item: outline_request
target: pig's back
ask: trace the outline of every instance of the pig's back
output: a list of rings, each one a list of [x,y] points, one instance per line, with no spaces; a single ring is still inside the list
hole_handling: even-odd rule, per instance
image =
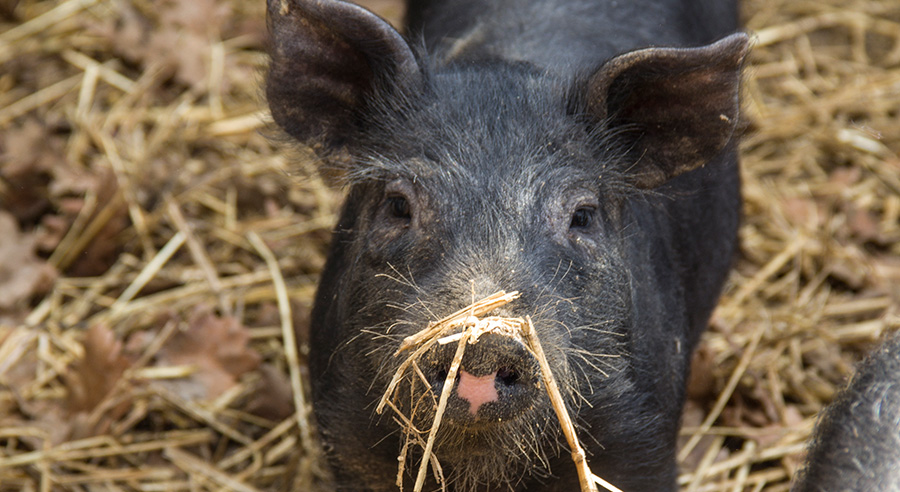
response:
[[[806,466],[793,488],[793,492],[855,491],[900,491],[900,335],[896,334],[862,363],[850,384],[823,413],[817,425],[814,440],[809,452]]]
[[[409,35],[414,39],[420,36],[424,39],[427,50],[445,61],[477,61],[492,59],[529,62],[540,67],[568,72],[574,69],[593,68],[612,56],[634,49],[650,46],[694,46],[710,43],[735,31],[738,25],[736,2],[716,0],[668,1],[595,0],[411,0],[407,21]]]

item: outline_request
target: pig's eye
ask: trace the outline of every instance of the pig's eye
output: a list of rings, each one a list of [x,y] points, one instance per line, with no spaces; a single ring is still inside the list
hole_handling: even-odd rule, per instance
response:
[[[582,207],[577,209],[576,209],[571,218],[570,229],[586,229],[592,224],[595,212],[594,208],[588,207]]]
[[[401,195],[391,195],[387,197],[387,206],[388,210],[393,217],[400,219],[410,219],[411,217],[410,205],[408,199]]]

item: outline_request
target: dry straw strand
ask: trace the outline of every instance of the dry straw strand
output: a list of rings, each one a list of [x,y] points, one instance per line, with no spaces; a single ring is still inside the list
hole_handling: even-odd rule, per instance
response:
[[[291,345],[281,305],[286,292],[297,320],[307,318],[340,196],[312,174],[313,159],[267,141],[259,133],[272,119],[257,96],[264,67],[265,3],[222,0],[210,11],[195,10],[210,2],[63,0],[59,2],[13,2],[0,13],[0,214],[13,213],[19,231],[36,244],[31,253],[56,271],[56,281],[0,314],[0,441],[0,489],[52,491],[63,488],[174,490],[229,488],[199,468],[182,467],[161,458],[166,447],[187,451],[252,488],[329,491],[314,471],[294,481],[292,464],[315,471],[298,417],[310,414],[309,402],[285,396],[289,414],[274,422],[244,414],[240,402],[253,396],[243,383],[208,402],[175,401],[153,390],[161,380],[193,374],[197,368],[153,366],[161,346],[197,305],[214,305],[251,327],[251,343],[271,366],[281,370],[290,388],[290,371],[305,371],[305,325],[298,323],[298,351],[289,358],[276,348]],[[897,287],[900,283],[900,91],[900,5],[894,0],[743,0],[741,17],[757,37],[745,74],[745,132],[741,146],[744,207],[740,254],[722,302],[700,344],[712,361],[692,372],[710,376],[705,392],[688,396],[699,415],[685,424],[682,440],[705,435],[682,465],[679,486],[698,491],[785,491],[800,462],[816,414],[848,377],[855,361],[885,334],[900,328]],[[62,378],[79,351],[84,328],[101,322],[112,328],[120,341],[145,338],[125,379],[137,387],[133,406],[100,437],[56,437],[54,432],[71,422],[64,412],[48,426],[45,405],[63,405],[68,391]],[[177,50],[142,50],[127,35],[164,42],[167,33],[189,34],[183,13],[199,12],[200,36]],[[284,285],[276,287],[271,269],[248,241],[247,232],[255,230],[278,260]],[[424,384],[414,357],[422,345],[412,344],[397,357],[411,357],[403,384]],[[428,429],[409,429],[408,452],[424,449]],[[118,189],[107,195],[93,182],[112,173]],[[83,416],[92,421],[121,396],[113,395]],[[384,404],[402,429],[410,422],[389,399]],[[173,222],[168,203],[174,203],[193,232]],[[402,16],[399,2],[364,2]],[[201,69],[195,83],[184,81],[185,69]],[[124,229],[109,230],[127,206]],[[12,148],[32,134],[23,156]],[[91,258],[100,268],[74,272]],[[752,355],[747,342],[763,329]],[[437,405],[437,395],[429,395],[417,404]],[[433,455],[429,467],[441,477],[440,464]],[[148,458],[159,465],[142,470]]]

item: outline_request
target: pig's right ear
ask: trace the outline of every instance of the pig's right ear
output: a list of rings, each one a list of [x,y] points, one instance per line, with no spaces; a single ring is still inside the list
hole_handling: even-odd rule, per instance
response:
[[[336,0],[267,0],[267,21],[271,39],[271,58],[266,87],[266,95],[275,122],[290,135],[320,153],[328,154],[352,145],[354,137],[362,130],[360,112],[380,83],[401,84],[415,84],[421,77],[421,71],[410,47],[398,32],[385,21],[359,6]]]

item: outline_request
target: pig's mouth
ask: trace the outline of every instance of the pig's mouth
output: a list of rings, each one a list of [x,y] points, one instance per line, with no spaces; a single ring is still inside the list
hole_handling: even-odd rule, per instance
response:
[[[525,475],[541,474],[549,468],[547,456],[559,452],[561,428],[573,428],[556,380],[561,374],[556,374],[545,354],[531,319],[487,315],[503,305],[517,298],[519,294],[500,291],[446,317],[405,338],[391,358],[394,373],[376,409],[377,414],[389,407],[401,429],[401,446],[398,476],[407,475],[406,464],[417,462],[416,482],[419,486],[430,468],[439,475],[442,468],[448,473],[448,484],[455,480],[467,485],[452,490],[473,490],[476,485],[494,483],[515,483]]]
[[[561,434],[559,426],[553,417],[549,403],[544,407],[537,402],[535,406],[526,410],[513,419],[500,421],[479,420],[461,423],[449,420],[439,430],[434,452],[447,474],[447,482],[452,485],[451,490],[483,490],[484,485],[494,484],[515,483],[527,476],[543,476],[550,472],[549,460],[559,454]]]

